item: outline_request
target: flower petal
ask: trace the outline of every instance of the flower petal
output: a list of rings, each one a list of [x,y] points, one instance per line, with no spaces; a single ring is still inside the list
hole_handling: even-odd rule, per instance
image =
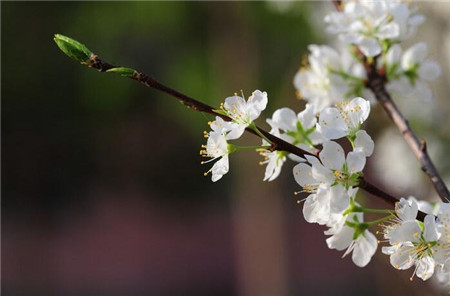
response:
[[[370,261],[372,257],[375,253],[378,245],[376,237],[370,232],[366,230],[363,234],[358,237],[355,243],[355,247],[353,251],[352,258],[353,262],[359,267],[363,267],[367,265]]]
[[[304,163],[298,163],[293,169],[294,178],[299,185],[303,187],[308,184],[312,184],[317,182],[316,181],[312,176],[312,167]]]
[[[285,131],[296,131],[297,129],[296,127],[297,117],[295,113],[292,109],[288,108],[282,108],[277,110],[273,113],[272,120],[276,127]]]
[[[350,227],[346,226],[343,226],[341,230],[332,236],[326,239],[327,246],[331,249],[335,249],[341,251],[349,247],[351,243],[353,240],[354,229]]]
[[[346,160],[348,168],[348,171],[353,174],[354,173],[360,172],[362,171],[364,167],[366,162],[366,158],[363,152],[361,151],[352,151],[347,154],[347,158]]]
[[[343,167],[345,161],[345,157],[344,152],[342,148],[338,143],[330,141],[327,141],[323,143],[323,148],[319,155],[319,157],[322,163],[325,167],[329,169],[341,171]]]
[[[255,90],[249,98],[247,104],[248,105],[247,110],[250,117],[252,121],[259,117],[262,111],[266,108],[268,101],[268,97],[266,92],[262,92],[259,90]]]
[[[212,168],[212,181],[215,182],[221,179],[223,175],[227,173],[229,170],[229,164],[228,155],[226,155],[221,158],[221,159],[214,163],[213,167]]]
[[[331,140],[340,138],[348,135],[348,126],[344,121],[339,110],[335,108],[331,107],[325,109],[320,113],[319,120],[316,126],[318,131],[326,138]]]
[[[362,151],[366,157],[367,157],[371,156],[374,150],[374,143],[371,137],[367,133],[365,130],[360,130],[356,133],[355,146],[355,150],[358,151]]]
[[[423,280],[427,280],[433,275],[435,266],[435,262],[432,256],[425,256],[418,260],[417,265],[418,265],[416,273],[417,276]]]
[[[425,226],[424,233],[424,239],[428,242],[430,242],[437,241],[439,237],[439,232],[438,234],[437,227],[435,217],[434,215],[426,215],[425,219],[424,220],[424,228]]]
[[[421,79],[425,81],[431,82],[436,80],[441,74],[442,73],[441,68],[438,63],[428,60],[420,64],[420,66],[418,70],[418,74]]]
[[[400,270],[404,270],[408,269],[414,264],[415,260],[409,255],[414,253],[413,252],[414,247],[409,245],[403,245],[401,246],[396,248],[396,250],[390,257],[390,262],[393,267]]]
[[[348,207],[350,203],[350,198],[347,192],[342,184],[337,184],[339,185],[333,186],[330,189],[330,209],[332,213],[341,213],[348,208]]]

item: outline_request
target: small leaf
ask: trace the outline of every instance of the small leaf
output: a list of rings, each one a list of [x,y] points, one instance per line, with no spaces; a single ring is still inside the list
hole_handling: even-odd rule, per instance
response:
[[[60,34],[55,34],[54,40],[58,46],[65,54],[81,63],[87,63],[90,59],[93,54],[86,46],[71,38]]]
[[[133,69],[124,67],[116,67],[118,68],[113,68],[106,71],[106,72],[110,72],[118,74],[125,77],[133,77],[135,72],[137,72]]]

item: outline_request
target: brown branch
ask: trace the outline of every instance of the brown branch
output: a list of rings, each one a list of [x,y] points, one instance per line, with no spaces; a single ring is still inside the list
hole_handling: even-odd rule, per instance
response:
[[[169,87],[164,85],[153,78],[137,71],[133,71],[133,73],[125,76],[141,83],[148,87],[153,88],[168,94],[184,103],[188,107],[194,110],[210,114],[215,116],[219,116],[226,120],[230,121],[230,118],[222,114],[217,113],[214,108],[177,91]],[[305,157],[305,155],[311,155],[318,156],[303,150],[273,135],[261,128],[257,127],[260,132],[272,142],[271,149],[274,150],[285,151],[301,157]],[[361,176],[359,187],[372,194],[384,200],[393,206],[399,200],[366,181]],[[112,65],[100,59],[97,55],[91,54],[90,59],[81,63],[102,72],[105,72],[114,68],[120,68],[120,67]],[[258,136],[256,132],[250,129],[245,130]]]
[[[145,85],[145,86],[153,88],[168,94],[173,97],[179,100],[188,107],[196,111],[205,113],[220,117],[227,121],[231,121],[231,118],[219,113],[217,113],[213,107],[194,99],[169,87],[164,85],[148,75],[134,71],[133,75],[127,77],[137,81]],[[305,151],[271,134],[265,130],[259,127],[256,128],[268,139],[272,142],[271,150],[285,151],[304,158],[306,154],[311,155],[311,153]],[[120,68],[104,61],[96,55],[91,55],[90,62],[86,62],[86,66],[96,69],[100,72],[105,72],[114,68]],[[247,128],[246,131],[258,136],[254,130]]]
[[[360,178],[358,187],[363,189],[367,192],[382,199],[386,202],[392,205],[393,204],[395,205],[396,202],[398,202],[398,199],[387,193],[381,190],[377,187],[372,184],[367,182],[364,178]],[[417,216],[417,220],[424,221],[425,216],[426,214],[420,211],[419,211]]]
[[[421,165],[421,169],[425,172],[432,183],[435,189],[443,202],[450,202],[450,193],[439,173],[435,167],[426,149],[426,142],[419,139],[410,126],[408,120],[403,115],[394,102],[385,87],[386,78],[383,74],[377,71],[376,66],[376,59],[371,63],[365,61],[365,66],[367,73],[367,87],[371,89],[380,105],[382,106],[399,130],[408,144]]]
[[[333,5],[334,5],[336,10],[338,11],[342,11],[342,1],[338,0],[332,0]]]

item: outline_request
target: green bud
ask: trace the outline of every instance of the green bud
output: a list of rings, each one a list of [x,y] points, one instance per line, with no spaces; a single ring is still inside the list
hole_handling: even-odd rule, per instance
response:
[[[76,60],[82,63],[87,63],[90,59],[93,54],[86,46],[73,39],[63,35],[59,34],[55,34],[54,40],[60,49],[67,55],[71,58]]]
[[[106,72],[110,72],[118,74],[125,77],[133,77],[135,72],[135,70],[130,68],[120,67],[116,67],[118,68],[112,68],[106,71]]]

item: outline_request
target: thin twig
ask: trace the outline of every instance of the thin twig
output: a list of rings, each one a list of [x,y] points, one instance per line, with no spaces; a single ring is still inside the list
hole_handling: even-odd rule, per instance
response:
[[[188,107],[196,111],[210,114],[215,116],[219,116],[227,121],[231,121],[231,118],[219,113],[217,113],[213,107],[192,98],[169,87],[159,82],[155,79],[145,74],[135,71],[132,76],[126,76],[141,83],[148,87],[150,87],[166,93],[179,100]],[[259,127],[257,128],[265,137],[271,141],[272,145],[271,150],[285,151],[304,158],[306,154],[314,155],[301,149],[271,134],[265,130]],[[120,68],[104,61],[96,55],[91,55],[90,62],[86,63],[87,66],[96,69],[100,72],[105,72],[114,68]],[[245,130],[255,135],[259,136],[254,130],[246,128]]]
[[[432,183],[435,189],[443,202],[450,202],[450,193],[439,173],[435,167],[427,151],[425,140],[419,140],[419,139],[410,126],[408,120],[403,115],[392,99],[385,87],[386,78],[376,70],[376,60],[372,63],[365,62],[365,66],[367,73],[367,87],[371,89],[380,105],[382,106],[399,130],[408,144],[421,165],[421,169],[425,172]]]

